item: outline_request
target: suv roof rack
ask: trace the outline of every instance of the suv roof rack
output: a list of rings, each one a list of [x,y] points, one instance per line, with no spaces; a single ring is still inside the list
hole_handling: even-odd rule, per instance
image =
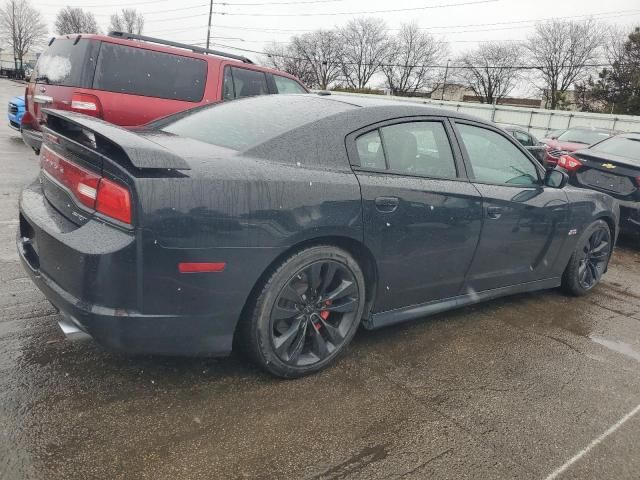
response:
[[[209,54],[226,57],[241,61],[245,63],[254,63],[246,57],[215,50],[213,50],[163,39],[136,34],[118,31],[111,31],[107,35],[115,38],[119,38],[131,40],[138,40],[190,50],[196,53]]]

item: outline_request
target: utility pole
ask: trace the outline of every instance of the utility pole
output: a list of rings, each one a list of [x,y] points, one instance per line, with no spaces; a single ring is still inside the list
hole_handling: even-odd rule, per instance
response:
[[[17,62],[17,52],[16,41],[15,20],[16,22],[15,13],[15,1],[12,1],[12,16],[11,20],[12,32],[12,38],[14,58],[14,70],[17,74],[18,67]]]
[[[213,0],[210,0],[210,6],[208,22],[208,28],[206,45],[206,49],[209,49],[210,45],[210,41],[211,29],[212,18]]]
[[[444,94],[445,96],[447,78],[450,61],[448,58],[446,66],[444,77],[442,91],[441,100],[444,100]]]

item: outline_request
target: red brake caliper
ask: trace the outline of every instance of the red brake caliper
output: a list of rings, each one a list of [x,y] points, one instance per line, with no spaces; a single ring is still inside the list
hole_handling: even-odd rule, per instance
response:
[[[319,316],[325,321],[326,321],[330,314],[329,310],[319,311]],[[316,322],[315,324],[314,322],[314,326],[317,331],[319,331],[322,325],[320,322]],[[327,306],[331,305],[331,300],[328,300],[324,302],[326,307]]]

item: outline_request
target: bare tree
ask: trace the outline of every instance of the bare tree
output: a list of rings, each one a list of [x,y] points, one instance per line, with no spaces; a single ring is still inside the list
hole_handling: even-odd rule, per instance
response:
[[[439,62],[445,57],[448,50],[446,44],[438,41],[426,32],[421,32],[416,22],[402,25],[397,35],[389,40],[389,54],[384,64],[381,68],[386,78],[387,85],[393,94],[411,94],[426,87],[435,78],[433,65]]]
[[[462,54],[458,60],[458,64],[462,67],[457,75],[463,83],[469,86],[482,103],[492,104],[507,96],[515,87],[519,79],[521,70],[517,68],[522,63],[522,51],[520,47],[512,43],[502,42],[490,42],[481,44],[475,49]]]
[[[82,8],[76,8],[68,6],[65,8],[60,10],[56,17],[55,24],[56,32],[60,35],[64,35],[76,33],[98,33],[100,31],[93,13],[84,11]]]
[[[354,18],[338,31],[341,40],[342,46],[342,74],[347,85],[353,88],[365,88],[370,80],[379,71],[389,56],[389,41],[386,32],[386,23],[381,19],[370,17]]]
[[[335,31],[329,30],[318,30],[316,31],[307,33],[300,36],[293,37],[292,42],[293,50],[296,56],[305,60],[314,76],[314,80],[313,84],[322,89],[326,89],[340,77],[342,69],[341,57],[342,55],[342,48],[341,39]]]
[[[589,65],[599,61],[599,52],[603,42],[603,28],[593,18],[581,22],[555,20],[545,23],[536,24],[535,32],[527,41],[525,45],[532,63],[538,68],[544,83],[543,90],[551,109],[557,108],[565,96],[568,89],[577,81],[582,79],[588,75],[590,69]]]
[[[28,54],[31,49],[39,45],[44,39],[47,33],[47,28],[42,16],[39,11],[32,7],[28,0],[8,0],[0,11],[0,33],[5,41],[13,51],[14,56],[15,69],[22,69],[24,56]]]
[[[111,16],[109,28],[110,31],[119,31],[136,34],[142,34],[144,26],[144,18],[142,14],[137,12],[136,9],[122,9],[121,14],[116,13]]]
[[[265,48],[265,52],[267,57],[265,63],[274,68],[288,73],[295,76],[299,79],[306,85],[313,88],[317,86],[315,75],[310,65],[305,59],[298,57],[297,53],[291,43],[283,44],[272,43]]]

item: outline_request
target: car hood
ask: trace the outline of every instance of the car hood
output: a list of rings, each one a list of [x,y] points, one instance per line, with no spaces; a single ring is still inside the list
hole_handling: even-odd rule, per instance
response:
[[[18,106],[23,106],[25,105],[24,96],[17,96],[10,99],[9,103],[12,103]]]

